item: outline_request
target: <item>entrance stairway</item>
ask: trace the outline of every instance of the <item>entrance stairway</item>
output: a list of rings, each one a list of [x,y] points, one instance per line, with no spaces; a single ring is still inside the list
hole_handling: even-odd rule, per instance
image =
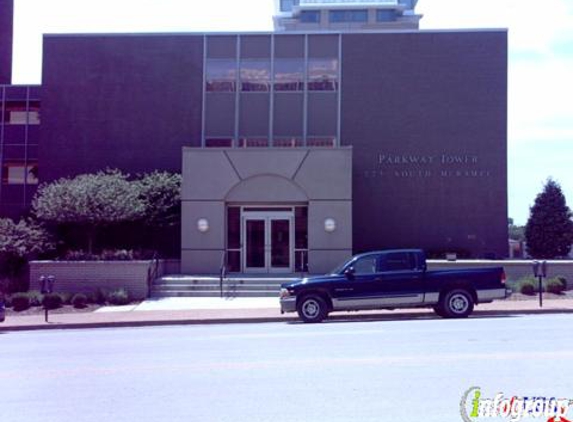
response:
[[[174,297],[220,297],[221,291],[220,278],[215,276],[172,275],[168,275],[156,279],[152,284],[150,294],[151,298]],[[275,275],[264,274],[264,276],[238,274],[236,275],[230,275],[224,278],[222,288],[222,294],[224,298],[241,297],[278,297],[281,284],[293,281],[301,277],[297,274]]]

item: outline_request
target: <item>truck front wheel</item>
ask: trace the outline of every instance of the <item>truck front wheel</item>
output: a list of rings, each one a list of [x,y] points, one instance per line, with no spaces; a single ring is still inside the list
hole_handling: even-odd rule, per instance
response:
[[[315,295],[309,295],[302,298],[297,304],[297,312],[299,316],[304,322],[311,323],[316,323],[320,322],[325,319],[328,313],[328,307],[326,302],[321,296]]]
[[[438,306],[446,318],[464,318],[468,316],[473,312],[474,306],[472,295],[467,290],[461,289],[456,289],[450,291],[443,295],[441,300]]]

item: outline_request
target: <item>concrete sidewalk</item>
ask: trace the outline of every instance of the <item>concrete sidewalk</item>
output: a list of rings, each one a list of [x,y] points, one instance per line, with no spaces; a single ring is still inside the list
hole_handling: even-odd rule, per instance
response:
[[[299,321],[295,313],[281,315],[277,298],[243,298],[230,299],[208,298],[171,298],[167,299],[146,301],[141,304],[122,307],[105,307],[93,312],[52,313],[49,317],[49,322],[45,324],[43,312],[36,315],[7,315],[5,323],[0,323],[0,331],[83,328],[118,327],[130,327],[164,325],[271,322],[288,322]],[[543,308],[539,308],[538,300],[503,300],[477,306],[472,317],[495,316],[514,316],[526,314],[565,313],[573,313],[573,298],[564,299],[544,299]],[[327,321],[336,320],[385,320],[431,318],[439,318],[430,309],[404,309],[393,311],[338,312],[332,313]]]

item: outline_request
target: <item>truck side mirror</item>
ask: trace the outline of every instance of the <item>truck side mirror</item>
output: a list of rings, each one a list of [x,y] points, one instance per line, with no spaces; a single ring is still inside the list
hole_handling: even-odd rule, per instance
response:
[[[349,266],[344,272],[344,275],[350,280],[354,279],[355,272],[355,268],[353,266]]]

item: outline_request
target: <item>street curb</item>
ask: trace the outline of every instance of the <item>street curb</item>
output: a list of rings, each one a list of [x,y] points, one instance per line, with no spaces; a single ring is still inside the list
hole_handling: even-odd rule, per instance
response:
[[[281,315],[274,317],[228,317],[199,319],[195,318],[189,319],[159,320],[127,321],[72,323],[52,323],[15,326],[0,326],[0,333],[5,332],[46,330],[79,329],[110,328],[130,328],[160,326],[195,325],[236,324],[289,322],[303,324],[294,313],[289,316]],[[357,313],[336,314],[328,318],[324,323],[334,322],[371,321],[369,322],[382,321],[413,320],[428,319],[444,319],[431,312],[417,313],[405,312],[390,314],[383,314],[373,313],[369,314]],[[469,319],[477,319],[484,317],[554,314],[573,314],[573,309],[565,308],[561,309],[541,309],[519,310],[476,310]]]

